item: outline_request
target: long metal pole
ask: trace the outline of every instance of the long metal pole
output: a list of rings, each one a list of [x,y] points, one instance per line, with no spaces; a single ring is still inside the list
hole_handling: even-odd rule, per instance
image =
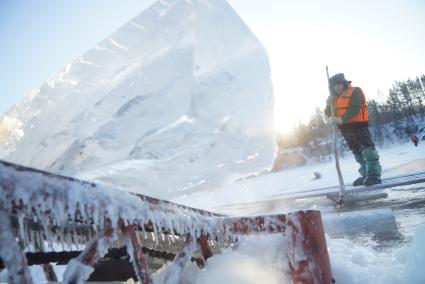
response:
[[[335,159],[335,163],[339,181],[340,191],[339,198],[338,202],[341,207],[343,203],[345,195],[345,185],[341,171],[340,167],[338,151],[337,150],[337,129],[336,125],[332,125],[333,133],[333,150]],[[331,107],[331,114],[333,118],[336,115],[334,105],[332,102]],[[326,66],[326,70],[328,83],[329,85],[329,73],[328,66]],[[329,88],[330,96],[334,96],[330,89]],[[330,84],[329,87],[331,87]]]

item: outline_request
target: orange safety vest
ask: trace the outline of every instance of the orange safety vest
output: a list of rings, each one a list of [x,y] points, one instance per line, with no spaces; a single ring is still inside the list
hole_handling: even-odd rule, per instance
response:
[[[347,89],[345,90],[336,98],[334,103],[336,116],[341,117],[344,115],[349,106],[353,92],[356,88],[357,87],[353,87],[349,84]],[[343,124],[346,124],[360,122],[367,122],[369,118],[368,111],[366,104],[366,100],[365,96],[362,91],[361,93],[362,97],[362,104],[361,108],[358,113],[354,116],[348,121]]]

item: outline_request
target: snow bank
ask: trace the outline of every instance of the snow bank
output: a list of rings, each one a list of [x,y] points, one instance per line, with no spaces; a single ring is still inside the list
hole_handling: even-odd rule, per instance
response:
[[[182,193],[217,188],[234,180],[271,167],[275,150],[273,123],[272,87],[266,50],[225,0],[201,1],[170,0],[159,1],[69,65],[9,111],[0,122],[0,158],[22,164],[69,175],[73,175],[138,192],[169,199]],[[1,131],[16,134],[6,138],[1,135]]]

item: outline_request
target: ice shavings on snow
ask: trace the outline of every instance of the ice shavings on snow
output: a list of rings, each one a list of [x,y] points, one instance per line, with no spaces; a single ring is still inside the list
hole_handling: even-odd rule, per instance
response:
[[[377,252],[371,248],[358,245],[347,239],[327,239],[333,274],[337,283],[352,284],[397,284],[401,283],[401,278],[405,270],[405,262],[406,248],[398,249],[389,254]]]
[[[244,237],[237,247],[225,249],[221,254],[215,256],[208,260],[208,266],[204,269],[200,271],[193,265],[187,267],[184,272],[183,277],[180,283],[191,284],[198,284],[229,283],[233,284],[262,283],[274,284],[281,283],[291,283],[287,258],[287,244],[285,236],[281,235],[261,235],[257,236]]]

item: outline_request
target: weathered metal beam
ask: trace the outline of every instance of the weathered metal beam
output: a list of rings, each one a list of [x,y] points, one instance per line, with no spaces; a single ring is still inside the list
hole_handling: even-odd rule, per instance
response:
[[[318,211],[308,210],[310,211],[299,211],[287,214],[287,234],[289,263],[293,284],[329,284],[334,283],[332,276],[330,261],[320,212]]]
[[[203,259],[202,263],[198,262],[198,266],[203,267],[206,265],[206,261],[211,257],[213,256],[212,250],[211,249],[208,243],[208,240],[205,234],[200,234],[202,235],[198,238],[197,239],[197,243],[201,253]]]
[[[281,233],[285,232],[286,226],[286,214],[277,214],[275,215],[260,216],[246,217],[232,217],[224,218],[223,225],[224,223],[224,230],[230,233],[235,234],[240,234],[245,235],[255,233],[265,232],[272,233]]]
[[[328,253],[321,215],[319,211],[308,210],[306,211],[299,211],[291,213],[265,216],[245,217],[240,218],[236,217],[228,218],[224,219],[225,230],[235,234],[248,235],[248,234],[265,232],[274,233],[286,233],[288,244],[288,253],[290,264],[290,269],[293,283],[298,284],[324,284],[333,283],[329,256]]]

